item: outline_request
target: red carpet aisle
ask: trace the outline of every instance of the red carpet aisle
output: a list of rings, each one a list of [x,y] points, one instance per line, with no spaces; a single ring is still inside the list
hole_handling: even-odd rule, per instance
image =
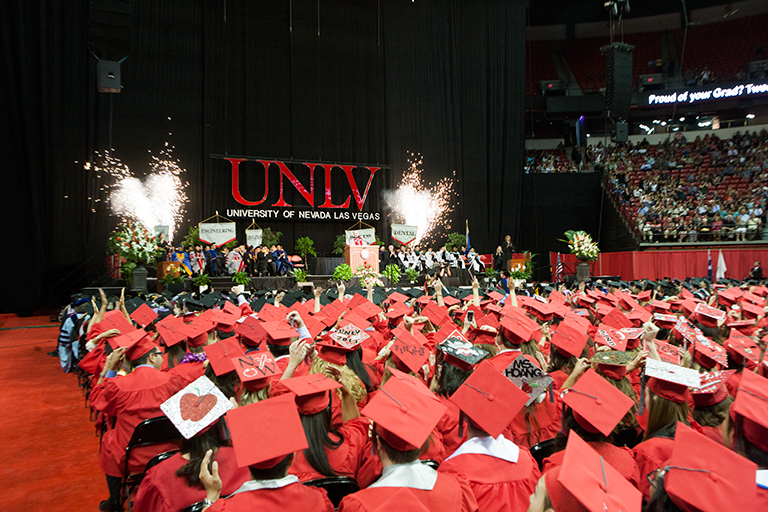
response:
[[[0,445],[2,449],[0,460],[0,488],[2,492],[2,509],[18,511],[96,511],[100,500],[107,498],[105,478],[98,464],[98,442],[74,374],[65,374],[61,372],[58,360],[45,354],[56,348],[57,324],[50,323],[48,317],[19,318],[14,315],[0,315],[0,385],[3,390],[0,394]],[[31,327],[19,329],[13,327]]]

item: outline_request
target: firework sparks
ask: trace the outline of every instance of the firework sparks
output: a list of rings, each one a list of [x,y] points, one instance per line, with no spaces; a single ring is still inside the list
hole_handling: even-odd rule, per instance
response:
[[[446,176],[434,184],[422,182],[421,174],[423,170],[423,159],[420,154],[412,154],[408,160],[409,165],[396,189],[383,191],[383,200],[390,212],[390,216],[408,225],[418,226],[417,238],[413,242],[414,246],[423,240],[428,239],[439,229],[450,229],[449,215],[457,203],[452,200],[455,193],[453,189],[454,180]]]
[[[113,214],[117,215],[124,219],[139,222],[150,229],[156,226],[168,226],[168,239],[173,241],[173,236],[183,216],[187,199],[185,191],[188,183],[182,182],[181,175],[186,171],[179,166],[179,160],[172,157],[172,146],[166,143],[166,148],[161,151],[159,156],[151,155],[150,170],[143,181],[132,173],[127,165],[108,151],[96,154],[96,163],[85,163],[85,169],[96,173],[97,178],[101,179],[105,175],[114,179],[114,183],[103,182],[100,190],[107,194],[107,201]]]

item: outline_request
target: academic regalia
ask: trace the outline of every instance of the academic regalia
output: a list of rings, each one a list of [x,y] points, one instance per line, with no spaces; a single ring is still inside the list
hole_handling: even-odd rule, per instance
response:
[[[665,463],[671,457],[674,444],[675,424],[673,423],[657,432],[653,437],[640,443],[632,449],[640,474],[640,480],[637,487],[643,494],[647,501],[650,497],[650,484],[645,477],[651,472],[664,467]]]
[[[587,443],[598,453],[615,469],[626,479],[635,486],[637,487],[641,477],[639,468],[631,450],[626,447],[618,447],[612,444],[598,442],[600,443]],[[566,451],[560,451],[543,460],[543,470],[545,473],[553,468],[561,465]]]
[[[455,474],[468,481],[481,511],[486,512],[514,510],[522,511],[527,509],[530,495],[534,493],[537,482],[541,475],[535,460],[527,450],[521,449],[502,437],[496,439],[486,437],[472,439],[463,444],[455,454],[447,459],[439,468],[439,473],[448,473]],[[514,462],[500,457],[494,453],[493,445],[502,442],[510,446]]]
[[[241,255],[235,251],[231,251],[226,258],[226,270],[228,274],[233,274],[234,272],[238,272],[242,271],[243,267],[243,261]]]
[[[176,476],[175,472],[189,462],[178,453],[149,469],[144,477],[137,492],[133,508],[137,512],[176,512],[204,499],[207,492],[202,488],[193,488],[188,486],[184,478]],[[238,468],[234,454],[234,450],[230,447],[220,447],[211,459],[218,462],[220,476],[223,484],[222,495],[228,495],[234,492],[245,482],[251,479],[250,473],[247,467]]]
[[[211,275],[215,275],[221,269],[217,265],[217,252],[214,248],[210,250],[205,250],[204,252],[208,265],[210,269]]]
[[[446,473],[440,473],[422,464],[418,460],[410,463],[394,465],[385,468],[381,478],[368,488],[346,496],[342,501],[339,507],[340,512],[374,511],[378,509],[380,504],[388,499],[400,489],[407,488],[416,500],[422,504],[426,510],[443,512],[474,511],[478,510],[478,505],[471,488],[466,481]]]
[[[202,251],[192,253],[191,258],[192,271],[197,274],[201,274],[205,273],[206,265],[206,259],[205,255]]]
[[[196,378],[174,370],[164,372],[148,366],[139,366],[126,376],[106,379],[99,385],[94,386],[90,395],[90,403],[95,410],[116,418],[115,428],[106,431],[101,442],[100,465],[107,475],[118,477],[123,475],[126,448],[136,426],[146,419],[164,415],[158,406]],[[155,446],[148,452],[139,449],[131,458],[133,462],[128,468],[132,471],[142,471],[147,462],[156,454],[176,447]]]
[[[338,430],[343,437],[344,441],[338,448],[325,447],[326,456],[331,467],[337,475],[355,478],[366,457],[370,455],[370,451],[365,450],[368,444],[368,430],[371,423],[366,418],[358,417],[343,423]],[[295,458],[289,470],[289,474],[296,475],[302,483],[312,480],[326,477],[318,472],[310,465],[303,452],[296,452]],[[338,441],[338,437],[332,433],[328,434],[334,441]]]
[[[294,475],[289,475],[281,479],[256,481],[252,480],[245,483],[234,493],[225,499],[218,499],[207,511],[212,512],[224,511],[235,512],[250,512],[254,510],[267,511],[300,510],[304,512],[333,512],[334,508],[323,489],[306,486],[300,483]]]
[[[710,439],[715,441],[725,446],[722,432],[722,424],[718,426],[714,427],[708,426],[703,426],[694,421],[691,421],[690,425],[694,430]]]
[[[561,430],[562,426],[562,407],[558,394],[554,394],[555,402],[550,402],[548,392],[540,403],[533,402],[530,407],[530,413],[526,424],[526,409],[519,412],[508,429],[504,430],[504,435],[518,445],[529,449],[539,443],[550,439],[554,439]],[[536,429],[537,424],[539,428],[538,433]]]
[[[460,409],[448,398],[438,395],[439,400],[448,408],[438,423],[436,428],[440,433],[442,437],[445,450],[445,455],[449,456],[455,452],[463,442],[467,441],[467,429],[463,428],[463,435],[459,436],[459,429]]]
[[[547,374],[554,379],[553,388],[555,391],[560,390],[570,374],[561,369],[559,369]]]
[[[171,256],[171,261],[175,261],[180,263],[183,270],[189,275],[193,274],[192,273],[190,260],[188,254],[184,251],[174,251]]]

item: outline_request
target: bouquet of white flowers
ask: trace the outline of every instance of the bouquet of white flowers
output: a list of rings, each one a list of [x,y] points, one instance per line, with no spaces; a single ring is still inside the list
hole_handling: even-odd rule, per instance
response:
[[[600,251],[596,242],[593,241],[590,235],[583,231],[572,231],[570,230],[565,232],[566,240],[561,240],[568,244],[571,253],[575,255],[578,259],[588,261],[596,261]]]
[[[366,262],[362,265],[358,266],[355,274],[358,276],[361,286],[365,289],[370,283],[370,285],[383,287],[383,283],[380,278],[380,275]]]

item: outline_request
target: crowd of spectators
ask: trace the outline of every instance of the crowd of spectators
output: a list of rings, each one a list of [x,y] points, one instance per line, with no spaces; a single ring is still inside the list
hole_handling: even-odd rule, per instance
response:
[[[764,222],[766,198],[768,198],[768,133],[764,128],[759,134],[755,132],[737,132],[729,139],[721,139],[713,134],[698,136],[690,143],[681,132],[655,146],[644,140],[636,146],[631,143],[595,149],[596,159],[604,168],[611,193],[630,225],[644,242],[680,242],[741,241],[761,239]]]

